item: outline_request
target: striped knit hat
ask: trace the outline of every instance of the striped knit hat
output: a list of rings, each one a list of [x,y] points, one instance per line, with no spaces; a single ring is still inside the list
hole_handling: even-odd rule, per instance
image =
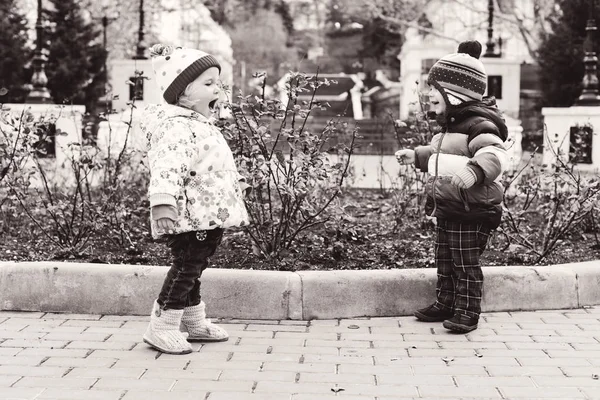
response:
[[[472,101],[481,101],[486,90],[487,84],[487,77],[485,69],[479,58],[481,54],[482,47],[480,43],[476,41],[468,41],[460,43],[457,53],[446,55],[436,62],[429,72],[428,79],[428,84],[437,88],[442,94],[450,105],[457,105],[463,102]]]
[[[215,67],[221,72],[221,67],[218,61],[211,55],[198,50],[186,48],[167,46],[160,44],[155,44],[150,51],[153,68],[157,84],[166,102],[170,104],[175,104],[180,94],[185,90],[188,85],[209,68]]]

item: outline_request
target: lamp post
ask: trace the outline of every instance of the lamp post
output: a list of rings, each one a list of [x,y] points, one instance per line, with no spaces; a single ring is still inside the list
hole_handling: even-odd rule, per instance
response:
[[[493,39],[493,27],[494,7],[493,0],[488,0],[488,27],[487,31],[488,35],[488,40],[486,44],[486,50],[483,57],[500,57],[500,52],[496,52],[495,49],[496,44]]]
[[[583,89],[581,94],[574,104],[577,106],[596,106],[600,105],[599,82],[597,72],[598,57],[595,51],[596,32],[597,28],[595,18],[595,0],[590,0],[589,15],[586,28],[586,38],[584,42],[584,56],[583,61],[585,66],[585,70],[582,82]]]
[[[26,99],[26,103],[36,104],[47,103],[51,103],[51,97],[46,86],[48,81],[45,71],[45,65],[47,58],[43,53],[43,32],[42,9],[42,0],[37,0],[36,42],[36,48],[32,62],[34,71],[32,76],[31,83],[33,87]]]
[[[145,52],[146,48],[144,40],[144,1],[140,0],[139,7],[139,20],[138,41],[136,47],[136,54],[132,59],[147,59]]]

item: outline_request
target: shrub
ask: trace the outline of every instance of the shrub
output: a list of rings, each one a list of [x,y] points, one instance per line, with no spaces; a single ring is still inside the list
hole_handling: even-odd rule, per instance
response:
[[[279,100],[266,98],[263,91],[261,96],[238,96],[239,102],[230,106],[234,119],[223,124],[223,133],[230,141],[240,172],[246,176],[253,190],[246,199],[246,205],[252,221],[246,230],[252,239],[255,252],[273,260],[290,248],[299,235],[315,226],[330,221],[331,215],[327,212],[342,189],[355,144],[356,132],[347,133],[348,126],[332,119],[318,131],[307,130],[307,121],[313,111],[328,106],[314,101],[314,95],[320,86],[330,84],[327,80],[312,79],[312,76],[300,73],[292,73],[286,83],[287,104]],[[302,101],[297,97],[305,92],[313,95],[310,101]]]

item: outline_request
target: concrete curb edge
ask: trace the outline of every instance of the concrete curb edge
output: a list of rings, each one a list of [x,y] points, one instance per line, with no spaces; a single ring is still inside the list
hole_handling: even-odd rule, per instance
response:
[[[206,303],[209,316],[221,318],[277,320],[326,319],[360,317],[385,317],[411,315],[414,309],[430,304],[435,296],[436,271],[432,268],[416,269],[353,271],[312,271],[290,272],[220,269],[206,269],[202,279],[202,296]],[[0,310],[119,315],[147,315],[162,284],[167,268],[150,266],[87,264],[56,262],[0,262]],[[497,267],[484,267],[485,281],[482,311],[512,311],[575,308],[600,304],[600,260],[581,263],[534,267],[515,266]]]

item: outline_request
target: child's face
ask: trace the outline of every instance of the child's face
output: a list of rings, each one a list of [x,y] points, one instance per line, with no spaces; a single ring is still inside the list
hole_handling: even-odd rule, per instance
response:
[[[211,116],[211,109],[219,96],[219,88],[218,84],[219,78],[219,70],[215,67],[211,67],[205,71],[192,82],[188,86],[179,100],[180,104],[193,110],[207,117]]]
[[[440,91],[435,88],[432,85],[428,94],[430,103],[432,107],[432,111],[434,111],[438,116],[444,113],[446,109],[446,104],[443,96]]]

